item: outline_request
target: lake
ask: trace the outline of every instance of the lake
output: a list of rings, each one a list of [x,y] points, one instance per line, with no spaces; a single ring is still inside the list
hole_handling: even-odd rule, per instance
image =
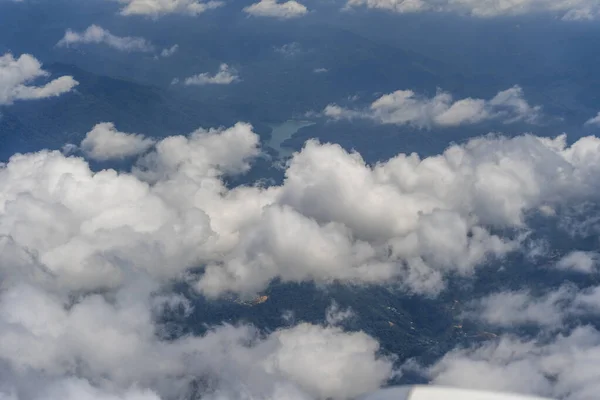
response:
[[[282,146],[283,142],[290,138],[299,130],[304,127],[314,125],[315,123],[310,121],[294,120],[289,120],[282,123],[269,125],[272,129],[271,138],[266,144],[277,152],[280,158],[285,158],[290,157],[294,150],[288,147]]]

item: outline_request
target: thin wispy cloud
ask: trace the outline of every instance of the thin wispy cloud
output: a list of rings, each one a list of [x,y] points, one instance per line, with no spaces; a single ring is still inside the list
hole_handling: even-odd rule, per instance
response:
[[[139,37],[130,37],[128,36],[122,37],[114,35],[100,26],[95,25],[91,25],[84,31],[79,33],[70,29],[66,31],[65,36],[56,45],[60,47],[67,47],[76,46],[82,44],[102,44],[120,51],[127,52],[154,52],[154,47],[150,42],[143,38]]]
[[[217,73],[213,74],[206,72],[191,76],[183,80],[183,84],[187,86],[218,85],[228,85],[232,83],[238,82],[240,78],[236,70],[227,64],[221,64]],[[174,83],[178,83],[180,81],[175,79]]]
[[[556,15],[565,20],[594,20],[600,18],[600,3],[596,0],[517,0],[513,1],[493,0],[482,1],[478,0],[461,0],[457,1],[447,0],[408,0],[404,1],[390,0],[347,0],[346,9],[364,7],[399,13],[438,12],[461,14],[482,18],[548,13]]]

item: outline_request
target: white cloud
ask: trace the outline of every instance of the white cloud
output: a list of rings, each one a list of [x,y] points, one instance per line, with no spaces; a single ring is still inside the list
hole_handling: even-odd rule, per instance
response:
[[[285,57],[293,57],[301,53],[302,53],[302,46],[297,42],[291,42],[278,47],[275,47],[274,50]]]
[[[328,69],[324,68],[316,68],[312,71],[315,73],[324,73],[328,72]]]
[[[8,53],[0,56],[0,105],[7,105],[19,100],[25,100],[40,99],[59,96],[72,90],[79,83],[70,76],[62,76],[51,81],[42,86],[30,86],[31,82],[40,78],[48,77],[49,73],[43,70],[40,62],[34,57],[28,54],[24,54],[15,59],[12,54]]]
[[[196,0],[117,0],[124,5],[121,14],[126,16],[135,15],[143,15],[156,18],[168,14],[181,14],[185,15],[196,16],[206,11],[220,7],[224,4],[222,1],[212,1],[204,2]]]
[[[253,16],[264,17],[271,17],[285,19],[295,18],[303,16],[308,12],[307,8],[302,4],[294,0],[289,0],[279,4],[278,0],[261,0],[258,2],[244,8],[243,11]]]
[[[600,125],[600,111],[596,116],[590,119],[585,122],[585,125]]]
[[[524,98],[522,88],[515,86],[507,90],[499,92],[496,96],[489,100],[468,98],[455,101],[450,93],[439,91],[432,99],[421,96],[409,90],[400,90],[382,96],[370,105],[368,109],[351,109],[343,108],[335,104],[331,104],[325,107],[322,114],[333,119],[371,119],[382,124],[412,125],[421,128],[430,128],[434,126],[444,127],[471,124],[493,119],[501,119],[506,123],[521,121],[532,123],[539,117],[541,106],[530,106]]]
[[[163,49],[160,54],[161,57],[165,58],[170,57],[176,53],[180,47],[176,44],[172,46],[173,47]]]
[[[568,400],[586,400],[595,398],[600,388],[600,332],[588,326],[583,326],[566,335],[560,334],[556,335],[550,340],[522,340],[509,336],[502,336],[497,340],[467,349],[458,349],[450,352],[428,370],[429,374],[435,383],[463,387],[533,394]]]
[[[435,12],[447,12],[483,18],[503,16],[511,16],[542,13],[549,13],[560,16],[563,20],[590,20],[600,18],[600,4],[595,0],[516,0],[512,1],[494,0],[406,0],[402,1],[394,0],[347,0],[346,8],[365,6],[369,8],[385,10],[400,13],[410,13],[430,11]]]
[[[240,79],[235,69],[230,67],[224,63],[220,65],[219,70],[215,75],[211,75],[208,72],[202,73],[184,79],[184,84],[188,86],[193,85],[206,85],[210,84],[223,85],[227,85],[239,81]]]
[[[443,289],[446,274],[471,275],[478,265],[515,249],[518,243],[515,236],[497,236],[490,232],[491,227],[525,229],[524,214],[543,205],[556,206],[593,198],[597,195],[595,176],[600,166],[598,138],[583,138],[568,148],[562,136],[553,140],[527,136],[510,139],[495,137],[474,139],[461,146],[455,145],[438,156],[421,159],[416,155],[400,155],[374,166],[367,166],[358,153],[347,153],[340,146],[309,141],[303,150],[291,159],[283,185],[268,188],[242,187],[226,190],[222,176],[246,171],[249,159],[258,155],[258,138],[247,124],[239,124],[227,130],[199,130],[188,137],[176,136],[164,139],[138,161],[131,175],[108,170],[92,173],[84,160],[51,151],[13,157],[0,174],[3,189],[0,206],[13,214],[0,225],[0,233],[20,229],[10,237],[35,254],[60,284],[89,288],[117,287],[127,281],[129,273],[120,266],[141,266],[150,277],[176,277],[191,266],[206,264],[206,270],[196,287],[206,295],[219,296],[228,291],[250,296],[265,288],[274,278],[289,281],[380,283],[397,282],[413,292],[434,294]],[[110,125],[100,125],[81,147],[95,157],[121,157],[147,150],[152,143],[143,137],[121,134]],[[49,226],[41,222],[39,212],[29,212],[33,204],[46,210]],[[35,232],[22,231],[26,226],[35,227]],[[44,204],[62,205],[55,209]],[[306,238],[300,246],[297,237]]]
[[[562,258],[556,263],[555,267],[560,269],[577,271],[584,273],[590,273],[595,272],[599,257],[597,253],[589,252],[577,251],[573,251]]]
[[[296,399],[308,399],[317,397],[348,398],[377,388],[387,380],[391,373],[391,361],[376,355],[379,349],[377,341],[362,332],[348,333],[338,328],[304,324],[263,335],[251,326],[217,326],[203,336],[184,337],[171,341],[162,341],[154,334],[155,328],[147,301],[147,292],[133,286],[116,294],[116,298],[109,302],[101,295],[88,295],[67,309],[64,300],[34,287],[17,285],[4,292],[0,298],[0,359],[11,371],[32,371],[27,385],[36,385],[34,370],[53,383],[43,391],[75,399],[87,393],[94,399],[152,399],[181,397],[195,378],[200,377],[213,381],[212,387],[203,390],[206,398],[237,398],[241,397],[272,398],[289,393]],[[40,393],[39,399],[56,398]],[[3,388],[9,383],[0,377]],[[71,378],[75,370],[78,380]]]
[[[533,297],[529,291],[503,292],[493,294],[474,303],[475,309],[468,312],[465,316],[480,319],[490,324],[503,327],[508,327],[522,325],[537,325],[559,329],[567,312],[570,311],[577,292],[576,287],[564,286],[539,298]]]
[[[91,25],[86,30],[81,33],[76,32],[70,29],[67,30],[64,37],[57,43],[58,46],[65,47],[81,44],[104,44],[119,51],[130,52],[150,52],[154,51],[154,46],[145,39],[138,37],[122,37],[116,36],[99,26],[95,25]]]
[[[99,160],[120,159],[140,154],[148,150],[155,142],[153,139],[147,138],[139,134],[133,134],[118,132],[113,123],[99,123],[91,131],[87,133],[85,138],[81,143],[80,147],[91,159]]]
[[[69,399],[151,400],[188,397],[193,381],[210,383],[200,387],[204,399],[249,398],[309,400],[316,397],[346,399],[380,387],[392,373],[392,362],[378,355],[378,342],[362,332],[345,332],[338,327],[303,324],[265,334],[248,325],[218,325],[202,336],[186,336],[169,341],[161,340],[161,327],[154,322],[161,310],[182,308],[187,315],[193,306],[179,294],[168,294],[162,284],[181,277],[187,269],[211,260],[219,260],[238,240],[242,227],[260,218],[260,208],[272,201],[276,190],[243,187],[227,190],[222,175],[247,171],[249,159],[258,155],[259,138],[246,123],[227,129],[198,130],[187,136],[172,136],[158,142],[150,153],[143,156],[132,173],[119,173],[113,170],[91,171],[84,159],[49,151],[13,156],[0,170],[0,277],[3,289],[0,298],[0,394],[24,400]],[[113,145],[116,140],[136,149],[147,139],[117,132],[112,124],[100,124],[93,129],[94,149],[105,155],[124,150]]]
[[[339,146],[311,141],[289,161],[282,185],[269,187],[249,186],[226,188],[225,176],[248,171],[251,160],[260,154],[259,138],[248,124],[240,123],[232,127],[196,131],[188,135],[163,138],[137,160],[131,172],[92,171],[84,159],[49,150],[13,156],[0,170],[0,363],[0,391],[16,393],[24,399],[71,398],[146,399],[185,398],[191,382],[204,382],[203,399],[246,398],[349,399],[382,385],[392,372],[391,360],[379,357],[378,342],[362,332],[346,332],[336,326],[347,313],[331,307],[327,312],[328,326],[302,324],[266,334],[246,325],[212,327],[207,334],[164,341],[155,317],[162,309],[181,307],[187,315],[193,306],[179,295],[166,293],[164,284],[184,277],[207,296],[219,296],[229,291],[248,297],[265,288],[274,279],[289,282],[400,284],[411,292],[435,294],[443,288],[447,274],[470,275],[490,258],[503,256],[518,244],[514,237],[493,235],[502,228],[527,229],[525,213],[547,206],[559,212],[563,206],[599,199],[600,139],[586,136],[567,147],[565,135],[552,139],[527,135],[514,138],[492,136],[477,138],[427,158],[405,153],[375,165],[367,165],[358,153],[349,153]],[[461,385],[493,386],[581,399],[582,390],[591,390],[598,380],[596,375],[571,376],[570,362],[594,363],[600,336],[594,329],[582,328],[569,336],[542,343],[501,339],[501,345],[454,351],[428,370],[433,380]],[[550,294],[540,299],[504,296],[483,304],[503,308],[487,318],[493,324],[554,323],[548,309],[598,312],[598,289],[579,292],[565,307]],[[123,150],[112,145],[117,139],[138,150],[146,138],[118,133],[112,125],[101,125],[101,133],[93,141],[104,155]],[[190,268],[207,266],[199,277],[185,276]],[[506,319],[505,313],[524,314],[517,321]],[[574,385],[581,378],[586,385]]]
[[[341,310],[337,302],[333,301],[326,311],[326,317],[325,319],[328,324],[332,326],[338,325],[343,322],[356,316],[354,312],[351,308],[344,309],[346,310]]]
[[[276,350],[266,358],[266,362],[264,367],[267,371],[274,370],[296,382],[314,398],[350,398],[381,386],[390,376],[392,371],[390,361],[383,359],[377,359],[375,355],[379,349],[379,344],[374,340],[362,332],[348,334],[335,327],[324,328],[308,324],[301,324],[292,329],[277,332],[268,340],[276,342]],[[323,379],[323,377],[344,377],[346,380],[334,379]]]
[[[593,163],[571,163],[572,154],[595,148],[584,139],[570,148],[565,147],[564,136],[551,140],[526,136],[513,139],[493,138],[476,139],[463,146],[453,146],[440,156],[422,159],[415,155],[401,155],[374,167],[367,167],[358,154],[349,154],[336,145],[321,145],[312,141],[290,161],[284,185],[278,189],[277,204],[265,209],[256,224],[246,227],[235,250],[220,264],[209,265],[199,287],[204,293],[215,295],[223,291],[257,291],[277,276],[285,281],[313,280],[324,281],[384,282],[397,278],[413,291],[431,293],[443,289],[443,276],[451,271],[469,275],[475,266],[494,256],[500,256],[514,248],[515,242],[489,234],[486,226],[524,226],[524,211],[569,200],[557,194],[595,196],[586,171]],[[295,237],[308,237],[303,247],[296,246]],[[314,248],[319,251],[306,252],[304,248]]]
[[[500,292],[491,294],[481,299],[475,300],[469,303],[462,317],[475,320],[479,320],[496,327],[507,328],[527,325],[540,327],[547,331],[559,331],[565,328],[564,321],[573,317],[596,315],[600,314],[600,287],[578,288],[572,284],[565,284],[558,288],[536,296],[529,290],[525,289],[517,291]]]

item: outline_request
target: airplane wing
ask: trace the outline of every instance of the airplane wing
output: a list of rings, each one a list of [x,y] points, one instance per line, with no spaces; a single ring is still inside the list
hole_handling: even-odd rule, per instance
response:
[[[525,396],[514,394],[505,394],[493,392],[479,391],[445,387],[414,385],[416,386],[407,386],[383,389],[365,396],[360,400],[551,400],[545,398]]]

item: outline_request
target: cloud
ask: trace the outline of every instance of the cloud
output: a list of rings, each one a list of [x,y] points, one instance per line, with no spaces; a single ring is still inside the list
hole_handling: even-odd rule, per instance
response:
[[[184,296],[169,291],[171,281],[184,279],[188,269],[216,259],[234,247],[243,226],[261,218],[260,209],[271,201],[276,190],[247,187],[228,190],[223,181],[225,175],[247,172],[250,160],[259,155],[259,138],[248,124],[240,123],[232,127],[196,131],[188,135],[165,138],[140,157],[131,173],[111,170],[92,171],[85,159],[51,150],[15,155],[0,169],[0,271],[0,397],[42,400],[56,398],[76,399],[145,400],[189,397],[194,389],[206,399],[240,398],[290,399],[351,398],[380,387],[392,374],[392,360],[380,355],[379,342],[362,332],[347,332],[338,327],[305,323],[265,333],[250,325],[213,325],[204,335],[162,339],[168,332],[157,321],[164,311],[188,316],[193,306]],[[97,124],[83,142],[92,138],[92,153],[121,156],[127,148],[152,145],[143,136],[118,133],[112,124]]]
[[[195,85],[207,85],[211,84],[220,85],[227,85],[239,81],[240,79],[235,69],[230,67],[224,63],[220,65],[219,70],[215,75],[211,75],[207,72],[198,74],[184,79],[184,83],[186,86]]]
[[[391,0],[347,0],[346,9],[364,6],[370,8],[400,13],[431,12],[448,12],[482,18],[487,18],[503,16],[513,16],[531,14],[548,13],[560,16],[563,20],[588,20],[597,19],[600,15],[600,6],[596,0],[519,0],[507,2],[500,0],[489,0],[485,1],[473,0],[407,0],[403,1]]]
[[[526,289],[494,293],[482,298],[470,302],[461,316],[468,319],[481,321],[489,325],[502,328],[510,328],[526,326],[542,328],[546,331],[562,331],[566,326],[565,322],[573,318],[578,319],[583,317],[596,316],[600,313],[600,287],[594,286],[583,288],[579,288],[573,284],[567,283],[555,289],[547,290],[543,293],[534,295],[531,290]]]
[[[170,57],[176,53],[180,47],[176,44],[172,46],[173,47],[163,49],[160,54],[161,57],[165,58]]]
[[[222,1],[213,1],[203,2],[195,0],[117,0],[124,6],[120,14],[125,16],[138,15],[143,15],[157,18],[169,14],[181,14],[185,15],[196,16],[206,11],[220,7],[224,4]]]
[[[524,136],[511,139],[500,137],[479,138],[447,149],[443,154],[422,159],[415,155],[402,154],[374,166],[367,165],[358,154],[345,152],[340,146],[311,141],[291,159],[282,185],[263,188],[250,186],[226,189],[223,176],[246,172],[251,159],[259,155],[258,138],[246,123],[227,129],[200,130],[189,135],[164,138],[147,151],[152,143],[144,137],[119,133],[110,123],[96,126],[81,145],[93,157],[120,157],[146,151],[129,174],[106,170],[92,173],[84,160],[49,151],[13,157],[0,176],[4,189],[2,204],[14,213],[4,230],[35,225],[35,231],[10,236],[22,247],[34,252],[58,283],[91,289],[120,287],[131,273],[120,266],[136,266],[153,278],[177,277],[192,266],[206,266],[195,287],[206,296],[220,296],[228,292],[251,296],[267,287],[271,281],[328,283],[334,281],[368,284],[387,284],[394,282],[415,293],[435,294],[443,290],[447,274],[472,275],[477,267],[517,249],[520,236],[509,232],[527,229],[525,214],[544,206],[555,207],[597,197],[597,182],[592,179],[600,166],[599,138],[583,138],[568,147],[563,136],[553,139]],[[46,227],[27,206],[42,207],[52,223]],[[492,233],[497,227],[509,233],[501,235]],[[307,238],[299,246],[297,237]]]
[[[313,72],[318,74],[320,73],[324,73],[328,72],[328,69],[324,68],[315,68],[313,71]]]
[[[600,125],[600,111],[596,116],[590,119],[585,122],[585,125]]]
[[[492,294],[474,303],[475,309],[467,312],[466,317],[481,319],[489,324],[504,327],[524,325],[536,325],[559,329],[568,311],[572,311],[572,304],[575,300],[577,289],[570,286],[564,286],[537,299],[527,290]]]
[[[243,11],[253,16],[262,17],[271,17],[283,19],[288,19],[300,17],[306,15],[308,11],[306,7],[294,0],[290,0],[280,3],[276,0],[261,0],[258,2],[244,8]]]
[[[434,126],[447,127],[471,124],[493,119],[501,119],[506,123],[521,121],[532,123],[537,120],[541,111],[541,107],[529,105],[523,96],[523,91],[518,85],[500,92],[490,100],[468,98],[455,101],[450,93],[439,91],[432,99],[421,96],[409,90],[400,90],[382,96],[370,105],[368,109],[356,110],[344,108],[334,104],[327,105],[323,111],[324,116],[337,120],[342,119],[370,119],[382,124],[412,125],[421,128],[430,128]]]
[[[66,31],[65,36],[56,44],[61,47],[68,47],[80,44],[104,44],[119,51],[128,52],[150,52],[154,51],[154,46],[145,39],[137,37],[122,37],[116,36],[99,26],[95,25],[90,25],[84,32],[80,33],[74,31],[70,29]]]
[[[277,332],[268,339],[275,342],[276,350],[267,356],[265,369],[270,370],[274,369],[298,384],[306,390],[315,398],[350,398],[381,386],[390,376],[392,372],[390,360],[378,359],[375,355],[379,349],[379,344],[374,340],[362,332],[350,333],[344,333],[340,328],[332,327],[324,328],[308,324],[300,324],[294,328]],[[324,376],[339,377],[343,376],[347,380],[329,379],[323,379]]]
[[[149,149],[155,142],[155,141],[138,134],[131,134],[119,132],[112,123],[99,123],[91,131],[87,133],[85,138],[81,143],[80,148],[91,158],[97,160],[121,159],[143,153]]]
[[[153,334],[156,329],[144,292],[132,287],[116,293],[116,298],[109,302],[103,296],[90,294],[68,308],[60,298],[34,287],[17,285],[4,292],[0,300],[0,358],[5,366],[14,373],[29,371],[29,379],[17,391],[32,390],[41,392],[22,397],[46,399],[47,393],[75,399],[87,394],[94,399],[158,399],[184,396],[194,380],[200,378],[212,383],[202,390],[204,397],[213,399],[246,397],[307,399],[314,398],[349,398],[380,387],[391,374],[391,361],[377,355],[379,348],[377,341],[362,332],[349,333],[335,327],[325,327],[305,323],[264,335],[250,325],[222,325],[214,327],[205,335],[184,337],[170,341],[162,340]],[[12,382],[0,378],[0,382],[4,388]],[[332,377],[324,381],[323,376]]]
[[[410,292],[435,295],[444,289],[448,275],[472,276],[480,265],[517,249],[521,231],[529,231],[527,215],[549,207],[558,214],[569,205],[598,200],[598,174],[600,170],[600,139],[590,135],[568,145],[564,135],[555,138],[486,136],[448,147],[443,153],[423,158],[415,154],[401,154],[373,166],[337,145],[310,141],[290,159],[281,185],[227,187],[226,177],[245,173],[260,154],[259,137],[248,123],[240,123],[228,128],[200,129],[187,135],[171,136],[152,143],[142,136],[119,133],[112,124],[100,124],[85,138],[92,143],[89,155],[138,155],[130,171],[92,170],[84,158],[49,150],[15,155],[0,167],[0,335],[0,391],[19,399],[75,398],[128,399],[187,398],[195,386],[206,399],[242,398],[349,399],[383,385],[392,373],[392,359],[381,356],[378,342],[363,332],[346,332],[338,325],[351,314],[333,306],[326,311],[327,326],[302,323],[266,333],[246,324],[212,326],[204,335],[164,339],[169,332],[157,322],[164,311],[189,315],[194,304],[168,288],[173,281],[185,280],[202,294],[214,298],[231,292],[247,298],[266,288],[271,281],[397,285]],[[517,390],[579,399],[598,382],[597,375],[570,376],[572,363],[592,363],[600,336],[593,328],[583,328],[561,336],[550,331],[550,341],[520,340],[503,335],[498,343],[453,351],[425,371],[436,382]],[[599,290],[561,291],[536,298],[525,292],[499,294],[480,303],[479,313],[493,325],[540,324],[552,327],[564,315],[598,311]]]
[[[62,76],[51,81],[42,86],[30,86],[29,84],[36,79],[48,77],[50,74],[42,69],[41,63],[34,57],[28,54],[24,54],[15,59],[12,54],[6,53],[0,57],[0,105],[9,105],[18,100],[29,100],[55,97],[71,91],[79,83],[70,76]]]
[[[354,312],[350,307],[342,311],[337,303],[338,302],[333,301],[326,311],[326,317],[325,319],[328,324],[332,326],[338,325],[343,322],[356,316]]]
[[[285,57],[293,57],[297,55],[302,53],[302,46],[297,42],[292,42],[283,45],[279,47],[275,47],[274,50],[278,53]]]
[[[576,271],[584,273],[592,273],[596,271],[596,267],[598,264],[598,254],[593,252],[573,251],[568,254],[562,258],[556,263],[555,267],[559,269],[570,270]]]
[[[468,348],[452,350],[426,371],[435,383],[463,387],[533,394],[568,400],[584,400],[594,398],[600,387],[600,332],[589,326],[580,326],[568,334],[557,334],[549,340],[534,339],[530,340],[519,339],[513,336],[505,335],[494,341]]]

